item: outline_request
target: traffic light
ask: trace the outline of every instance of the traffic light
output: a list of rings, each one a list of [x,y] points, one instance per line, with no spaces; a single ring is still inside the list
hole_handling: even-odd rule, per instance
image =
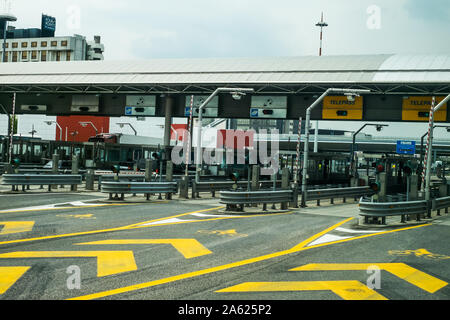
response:
[[[20,165],[20,159],[16,158],[14,160],[13,158],[13,163],[12,163],[14,167],[14,168],[18,169]]]
[[[369,188],[375,192],[375,193],[379,193],[381,189],[381,184],[378,182],[373,182],[369,184]]]
[[[410,159],[403,165],[403,171],[407,176],[412,175],[413,172],[416,172],[417,168],[417,164],[413,164]]]
[[[111,166],[111,169],[114,174],[119,174],[120,172],[120,166],[118,165],[115,165]]]
[[[379,163],[378,165],[377,163],[376,169],[376,173],[380,173],[384,172],[385,168],[383,164]]]
[[[230,174],[230,177],[235,183],[238,182],[238,181],[240,177],[238,173],[234,173]]]
[[[162,154],[161,152],[154,152],[153,154],[152,152],[152,157],[156,160],[161,160]]]

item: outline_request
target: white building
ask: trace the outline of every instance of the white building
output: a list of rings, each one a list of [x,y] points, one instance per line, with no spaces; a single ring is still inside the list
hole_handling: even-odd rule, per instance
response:
[[[45,38],[27,38],[7,39],[5,44],[6,48],[6,62],[35,62],[58,61],[69,61],[92,60],[103,60],[104,45],[100,43],[100,37],[96,36],[94,41],[88,42],[84,36],[78,35],[72,36],[57,37]],[[3,62],[3,55],[1,60]]]

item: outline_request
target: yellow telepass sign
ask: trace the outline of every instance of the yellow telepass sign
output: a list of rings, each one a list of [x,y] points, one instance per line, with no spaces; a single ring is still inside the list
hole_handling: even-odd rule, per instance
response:
[[[323,111],[322,118],[327,119],[358,120],[363,120],[363,97],[355,97],[354,101],[350,101],[346,96],[328,96],[324,98],[323,105]]]
[[[402,114],[402,120],[407,121],[429,121],[429,117],[432,104],[432,96],[414,96],[412,97],[404,97],[403,101]],[[434,115],[435,121],[445,122],[447,119],[447,104],[444,104]],[[446,97],[440,96],[441,97],[436,97],[436,101],[435,106]]]

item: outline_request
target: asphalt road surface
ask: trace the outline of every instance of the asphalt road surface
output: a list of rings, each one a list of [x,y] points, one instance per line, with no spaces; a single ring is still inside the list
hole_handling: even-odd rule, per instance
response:
[[[450,219],[448,214],[417,224],[364,228],[358,226],[358,209],[355,203],[315,206],[283,212],[234,214],[226,213],[216,199],[182,200],[154,200],[147,202],[139,198],[129,198],[124,202],[111,202],[99,193],[10,194],[0,193],[0,300],[50,300],[83,299],[140,300],[237,300],[448,300],[450,296],[450,254],[449,237]]]

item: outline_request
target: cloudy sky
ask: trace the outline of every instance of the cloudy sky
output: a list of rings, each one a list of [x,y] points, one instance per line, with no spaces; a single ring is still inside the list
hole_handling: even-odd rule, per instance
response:
[[[315,24],[319,21],[322,10],[329,27],[324,31],[324,55],[353,54],[402,53],[450,53],[450,7],[447,0],[298,0],[280,0],[276,1],[258,0],[166,0],[162,1],[144,0],[11,0],[11,10],[18,18],[15,27],[40,27],[41,12],[57,17],[57,35],[82,34],[91,39],[94,35],[101,35],[105,48],[105,58],[109,60],[166,58],[243,57],[318,55],[319,31]],[[386,130],[383,135],[412,134],[416,131],[425,133],[427,124],[413,126],[405,125],[403,130],[400,126]],[[338,123],[320,122],[322,128],[339,127]],[[360,123],[345,124],[345,129],[359,128]]]

